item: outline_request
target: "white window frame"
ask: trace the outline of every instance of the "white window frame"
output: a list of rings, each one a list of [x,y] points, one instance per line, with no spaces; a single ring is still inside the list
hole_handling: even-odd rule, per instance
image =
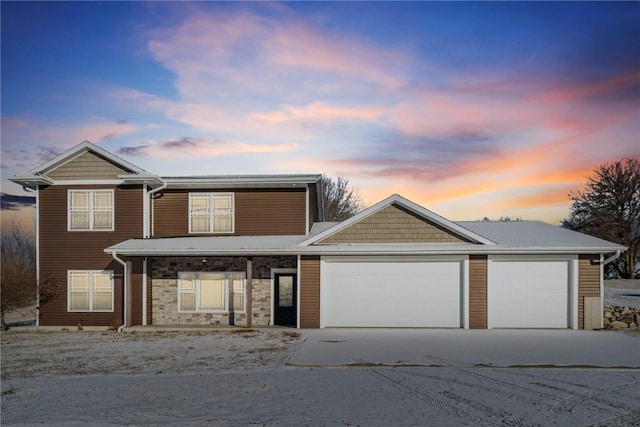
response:
[[[69,189],[67,192],[67,230],[73,232],[107,232],[114,231],[115,223],[115,195],[113,189]],[[95,229],[94,220],[94,214],[96,211],[94,205],[94,197],[95,193],[106,193],[110,194],[111,204],[110,208],[101,212],[110,212],[111,227],[109,228]],[[89,227],[85,229],[72,228],[72,213],[81,211],[72,207],[73,193],[88,193],[88,206],[86,210],[88,214]]]
[[[114,312],[114,270],[68,270],[67,275],[67,312]],[[71,278],[74,273],[88,274],[89,286],[89,293],[88,297],[89,305],[89,309],[73,309],[71,305],[71,297],[72,293],[71,288]],[[110,299],[111,309],[105,310],[99,310],[93,309],[94,282],[93,278],[95,274],[109,274],[110,278],[110,287],[111,301]]]
[[[203,192],[193,192],[189,194],[188,210],[189,222],[189,234],[233,234],[235,231],[235,193],[231,192],[213,192],[209,193]],[[192,222],[193,216],[192,200],[194,196],[209,196],[209,206],[208,219],[209,227],[208,231],[194,231]],[[215,229],[215,220],[216,216],[215,199],[219,196],[231,197],[231,206],[230,210],[231,220],[231,230],[224,230],[220,231]]]
[[[178,313],[229,313],[229,301],[235,294],[243,294],[243,310],[238,310],[234,309],[234,313],[245,313],[247,304],[246,297],[246,272],[242,271],[186,271],[178,273],[178,278],[177,295],[178,293],[177,309]],[[200,309],[200,274],[220,274],[224,275],[224,305],[223,309]],[[182,294],[192,293],[190,292],[182,291],[182,279],[183,275],[194,275],[195,287],[195,306],[194,310],[185,310],[181,309],[182,303]],[[243,275],[243,292],[236,292],[231,288],[230,275]]]

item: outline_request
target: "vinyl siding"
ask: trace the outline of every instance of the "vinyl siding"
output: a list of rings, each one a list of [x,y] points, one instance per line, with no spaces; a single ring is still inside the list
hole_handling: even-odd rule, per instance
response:
[[[235,233],[221,233],[221,235],[302,235],[306,234],[306,199],[305,188],[300,189],[236,190],[218,190],[214,192],[235,192]],[[188,191],[166,191],[153,201],[154,225],[154,237],[189,236]]]
[[[578,290],[578,329],[584,329],[584,297],[600,297],[600,254],[590,254],[588,255],[579,255]]]
[[[466,241],[435,224],[424,220],[397,206],[391,205],[367,217],[345,229],[338,232],[318,242],[322,244],[359,243],[458,243]]]
[[[128,171],[90,152],[86,152],[62,165],[46,173],[47,176],[55,180],[71,180],[94,179],[118,179],[118,175],[126,174]]]
[[[320,259],[316,256],[302,256],[300,263],[300,328],[320,328]]]
[[[132,261],[131,284],[132,288],[131,302],[132,308],[132,312],[131,325],[142,325],[142,278],[143,280],[142,258],[134,258]]]
[[[487,255],[469,255],[469,329],[487,329]]]
[[[40,324],[44,326],[53,325],[74,325],[81,321],[85,325],[109,325],[115,320],[122,320],[122,281],[123,267],[109,255],[104,253],[103,249],[114,244],[130,238],[142,237],[143,220],[142,215],[142,188],[95,185],[88,186],[76,185],[73,186],[52,186],[41,189],[39,196],[40,271],[55,281],[57,292],[52,299],[42,304]],[[114,188],[115,207],[114,218],[115,230],[111,232],[79,231],[67,232],[67,189],[102,189]],[[67,313],[67,270],[113,270],[115,274],[114,287],[114,311],[106,313],[77,312]]]

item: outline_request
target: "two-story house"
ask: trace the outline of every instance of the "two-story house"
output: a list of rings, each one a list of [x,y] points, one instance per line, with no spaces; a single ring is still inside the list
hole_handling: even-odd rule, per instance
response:
[[[626,249],[620,245],[534,221],[506,223],[450,221],[396,194],[341,223],[323,222],[320,175],[257,175],[162,177],[150,173],[95,145],[86,141],[24,175],[10,179],[37,194],[37,272],[57,286],[55,294],[39,306],[38,325],[166,325],[189,324],[256,326],[279,325],[306,328],[331,327],[420,327],[495,328],[499,327],[592,328],[601,326],[602,300],[602,266],[613,258],[605,259],[604,255]]]

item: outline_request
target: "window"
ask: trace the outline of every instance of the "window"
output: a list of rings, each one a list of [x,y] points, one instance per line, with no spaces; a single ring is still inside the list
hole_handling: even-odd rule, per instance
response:
[[[245,312],[245,272],[184,272],[179,273],[178,298],[179,312],[205,312],[228,311]]]
[[[190,233],[232,233],[234,230],[234,193],[189,193],[189,227]]]
[[[98,311],[113,312],[113,271],[68,271],[68,311]]]
[[[113,190],[68,190],[68,230],[73,231],[113,231],[114,217],[114,194]]]

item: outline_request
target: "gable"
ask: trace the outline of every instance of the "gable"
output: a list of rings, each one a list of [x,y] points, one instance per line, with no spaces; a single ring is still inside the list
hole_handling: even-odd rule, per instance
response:
[[[315,243],[324,244],[361,243],[465,243],[469,241],[434,223],[418,216],[396,204],[391,204],[353,224]]]
[[[47,177],[57,180],[72,180],[95,179],[117,179],[119,175],[131,172],[97,155],[90,151],[87,151],[50,171],[46,172]]]

